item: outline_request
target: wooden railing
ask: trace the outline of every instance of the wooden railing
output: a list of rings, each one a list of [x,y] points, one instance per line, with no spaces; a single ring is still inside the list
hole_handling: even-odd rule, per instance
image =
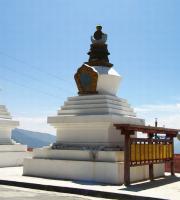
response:
[[[180,154],[174,154],[174,169],[175,173],[180,173]],[[171,167],[169,162],[165,163],[165,170],[166,172],[170,172],[171,171]]]
[[[180,132],[180,130],[176,129],[172,129],[161,127],[156,127],[139,125],[125,124],[114,124],[114,126],[118,129],[119,129],[121,134],[124,135],[124,184],[129,186],[130,182],[130,167],[144,165],[149,165],[149,179],[153,181],[154,177],[153,164],[160,163],[170,162],[171,174],[172,175],[174,175],[174,147],[173,138],[177,136],[178,132]],[[130,136],[134,135],[136,131],[144,133],[147,135],[147,138],[135,138]],[[164,139],[153,139],[153,137],[159,135],[164,135]]]
[[[155,163],[160,163],[168,161],[171,161],[173,158],[173,140],[171,139],[159,139],[141,138],[130,138],[130,166],[147,165],[151,164],[149,163],[157,164]]]

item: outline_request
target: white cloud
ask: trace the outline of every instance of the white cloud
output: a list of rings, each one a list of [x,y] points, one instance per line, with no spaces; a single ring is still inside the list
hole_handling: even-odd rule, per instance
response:
[[[175,128],[180,129],[180,103],[177,103],[175,104],[150,105],[143,105],[136,108],[135,109],[136,112],[138,117],[145,119],[146,123],[146,125],[154,125],[155,118],[158,118],[158,126],[164,126],[168,128]],[[180,153],[180,143],[176,138],[175,143],[175,153]]]
[[[135,108],[137,112],[147,113],[152,112],[176,112],[180,114],[180,103],[175,103],[177,104],[169,104],[153,105],[143,105],[139,107]]]
[[[136,112],[138,117],[141,117],[145,119],[146,120],[146,124],[149,124],[154,125],[155,118],[158,118],[158,125],[160,126],[164,126],[172,128],[180,128],[180,103],[175,103],[177,104],[170,104],[152,105],[143,105],[135,108],[135,112]]]
[[[32,131],[42,132],[46,133],[55,134],[55,129],[51,126],[47,124],[47,117],[14,117],[13,119],[18,121],[20,122],[20,126],[18,128],[24,129]]]

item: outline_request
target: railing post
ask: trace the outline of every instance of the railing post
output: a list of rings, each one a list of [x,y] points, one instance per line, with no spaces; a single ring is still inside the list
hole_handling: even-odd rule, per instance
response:
[[[130,185],[130,135],[128,131],[122,130],[124,135],[124,185],[126,186]]]
[[[153,165],[151,162],[149,165],[149,178],[152,182],[154,178]]]
[[[149,166],[149,178],[152,182],[154,178],[154,176],[153,163],[150,163]],[[150,138],[152,138],[154,136],[150,134],[149,137]],[[149,142],[149,144],[152,144],[152,142]],[[152,153],[152,152],[151,151],[151,153]]]
[[[173,137],[171,137],[172,143],[172,159],[170,163],[172,164],[170,164],[171,168],[171,175],[174,176],[175,175],[174,164],[174,141]]]

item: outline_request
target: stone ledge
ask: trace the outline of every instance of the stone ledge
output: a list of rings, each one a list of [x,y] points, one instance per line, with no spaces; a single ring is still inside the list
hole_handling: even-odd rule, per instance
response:
[[[140,200],[162,200],[161,198],[157,198],[151,197],[141,196],[129,194],[125,194],[112,192],[101,191],[89,189],[78,188],[63,186],[47,185],[43,184],[23,182],[19,181],[7,180],[0,180],[0,184],[3,185],[13,186],[18,187],[34,189],[49,191],[58,192],[63,193],[80,195],[87,196],[109,199],[116,199],[131,200],[135,200],[133,199]]]
[[[150,200],[157,199],[157,200],[170,198],[174,200],[179,200],[180,193],[179,188],[180,174],[176,174],[176,176],[170,176],[167,172],[165,177],[156,179],[152,182],[148,181],[144,181],[140,183],[133,183],[130,187],[126,187],[123,185],[120,186],[103,184],[93,184],[92,182],[72,181],[52,179],[34,177],[26,176],[22,176],[22,172],[23,168],[21,167],[10,167],[8,168],[0,168],[0,184],[3,185],[15,186],[18,187],[35,189],[51,191],[74,194],[84,195],[89,196],[106,198],[111,199],[122,199],[126,200],[133,199],[131,200],[138,199],[148,199]]]
[[[33,152],[33,158],[38,159],[48,159],[69,160],[73,160],[80,161],[78,160],[85,161],[94,161],[113,162],[120,162],[124,161],[124,152],[122,151],[116,150],[116,151],[112,148],[111,148],[112,150],[101,151],[97,150],[90,150],[64,149],[57,149],[43,148],[41,149],[35,149]]]

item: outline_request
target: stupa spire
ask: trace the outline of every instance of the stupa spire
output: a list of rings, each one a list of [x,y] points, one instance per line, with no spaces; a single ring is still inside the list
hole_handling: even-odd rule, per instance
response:
[[[107,48],[107,44],[105,44],[107,40],[107,34],[103,33],[102,31],[102,27],[101,25],[97,25],[96,27],[96,31],[94,33],[92,37],[91,35],[91,40],[92,44],[90,46],[90,51],[88,52],[89,58],[88,62],[85,63],[91,66],[100,66],[111,67],[114,65],[109,62],[108,55],[110,55]]]
[[[121,79],[121,76],[114,70],[112,66],[114,66],[109,62],[108,55],[110,54],[108,51],[106,42],[107,40],[107,34],[103,33],[102,30],[102,26],[98,25],[97,27],[96,25],[96,30],[92,36],[91,35],[91,40],[92,44],[90,46],[90,51],[88,52],[89,58],[88,62],[83,63],[83,65],[79,68],[78,69],[74,76],[78,89],[78,94],[81,95],[102,94],[107,95],[116,95]]]

